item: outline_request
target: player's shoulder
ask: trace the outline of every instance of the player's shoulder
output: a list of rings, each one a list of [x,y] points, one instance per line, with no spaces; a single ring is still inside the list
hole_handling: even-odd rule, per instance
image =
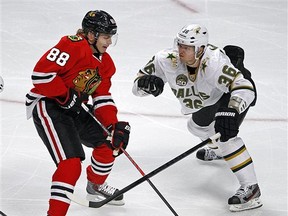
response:
[[[60,41],[60,43],[66,43],[76,46],[80,46],[84,43],[86,43],[85,37],[84,39],[82,36],[78,35],[66,35],[62,37]]]
[[[220,48],[210,44],[207,47],[207,48],[203,57],[205,59],[206,59],[210,66],[214,66],[217,67],[218,65],[222,65],[228,63],[229,61],[228,55],[227,57],[225,53],[225,52]]]
[[[178,51],[172,48],[168,48],[166,49],[160,50],[155,56],[156,61],[161,65],[164,65],[165,67],[170,66],[168,65],[175,67],[173,66],[178,65],[179,61],[179,56]]]
[[[209,56],[210,59],[216,61],[221,60],[223,58],[227,58],[227,57],[224,51],[220,48],[216,46],[210,44],[209,43],[205,52],[206,55]]]
[[[172,48],[167,48],[162,50],[161,50],[158,52],[156,54],[157,57],[162,59],[177,58],[178,52]]]
[[[223,52],[220,48],[211,44],[208,44],[206,50],[205,54],[208,55],[212,58],[215,57],[213,58],[218,58]]]
[[[62,37],[58,43],[55,47],[63,52],[69,53],[71,56],[72,54],[77,56],[84,55],[85,52],[91,52],[90,49],[89,45],[86,39],[81,36],[77,35],[66,35]]]

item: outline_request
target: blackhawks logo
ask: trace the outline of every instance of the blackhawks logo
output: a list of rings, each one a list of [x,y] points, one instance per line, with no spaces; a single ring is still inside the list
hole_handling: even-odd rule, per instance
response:
[[[101,78],[99,74],[98,73],[98,68],[94,69],[88,69],[84,71],[81,71],[79,72],[77,77],[73,79],[73,82],[75,86],[75,89],[82,92],[85,92],[90,95],[95,91],[100,84],[101,82]]]
[[[83,40],[83,38],[77,35],[69,35],[68,37],[71,41],[75,42]]]

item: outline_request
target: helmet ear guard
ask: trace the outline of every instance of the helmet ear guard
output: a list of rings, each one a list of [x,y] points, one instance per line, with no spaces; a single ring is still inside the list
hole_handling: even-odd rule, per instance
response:
[[[206,49],[206,46],[205,48],[203,44],[202,46],[198,47],[196,52],[195,53],[195,58],[198,59],[203,55]],[[204,49],[199,49],[202,48]]]

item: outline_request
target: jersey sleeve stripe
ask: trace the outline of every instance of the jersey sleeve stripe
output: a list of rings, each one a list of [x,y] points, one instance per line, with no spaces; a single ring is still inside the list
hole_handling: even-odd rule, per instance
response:
[[[99,96],[95,98],[93,98],[93,105],[95,111],[97,109],[104,106],[111,105],[116,107],[115,103],[114,102],[114,101],[110,95],[105,95],[107,96]]]
[[[254,92],[255,91],[253,87],[251,86],[238,86],[230,89],[230,93],[237,90],[250,90]]]
[[[32,79],[33,84],[49,83],[50,82],[56,77],[56,73],[54,72],[50,73],[46,73],[36,72],[34,71],[31,77]]]

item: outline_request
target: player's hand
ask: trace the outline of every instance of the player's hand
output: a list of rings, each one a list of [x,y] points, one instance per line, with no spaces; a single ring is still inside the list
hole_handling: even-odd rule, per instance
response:
[[[151,94],[156,97],[156,96],[160,95],[163,91],[164,85],[164,83],[162,79],[154,75],[143,75],[145,76],[141,76],[138,80],[138,87],[148,93]]]
[[[127,146],[129,141],[130,130],[131,128],[128,122],[126,122],[120,121],[116,123],[107,128],[110,130],[112,135],[111,144],[112,149],[118,151],[118,155],[114,155],[117,156],[118,156],[123,152],[119,149],[121,148],[126,149]]]
[[[220,132],[221,135],[220,140],[221,142],[225,142],[229,140],[231,138],[236,137],[239,131],[238,119],[239,115],[237,111],[235,109],[231,108],[221,107],[223,108],[219,108],[219,109],[215,115],[215,129],[216,133],[219,132]]]
[[[79,92],[71,88],[69,88],[67,92],[67,94],[65,98],[57,98],[55,99],[59,106],[64,109],[78,113],[80,112],[82,108],[81,105],[83,102],[88,102],[88,94],[81,92]]]

